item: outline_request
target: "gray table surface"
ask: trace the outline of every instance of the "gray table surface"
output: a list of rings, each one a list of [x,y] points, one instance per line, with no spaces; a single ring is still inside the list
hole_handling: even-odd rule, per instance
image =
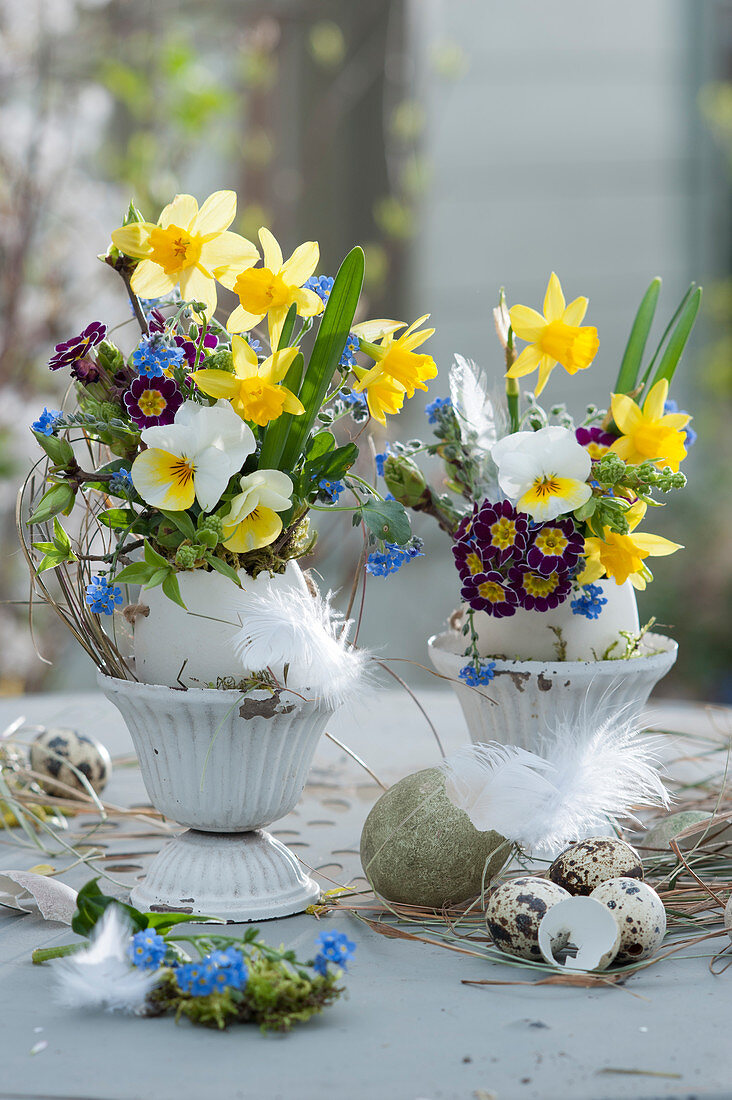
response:
[[[346,1095],[355,1100],[473,1100],[731,1097],[729,1015],[732,1004],[732,976],[712,977],[705,957],[678,957],[630,979],[624,987],[601,990],[462,986],[461,978],[515,979],[525,972],[425,945],[385,938],[347,915],[330,918],[327,926],[345,930],[359,945],[347,979],[348,998],[287,1036],[262,1036],[254,1027],[219,1033],[164,1019],[148,1020],[64,1011],[53,1004],[49,969],[30,964],[32,948],[74,939],[69,929],[0,908],[0,1099],[167,1100],[208,1097],[254,1100],[312,1100]],[[357,877],[359,829],[379,789],[366,773],[333,743],[323,740],[304,796],[296,810],[272,829],[329,885]],[[386,690],[365,707],[336,718],[331,727],[386,783],[440,759],[434,738],[408,697]],[[29,723],[69,725],[102,738],[117,758],[131,755],[130,739],[117,711],[100,695],[59,694],[0,700],[0,729],[22,714]],[[132,885],[162,840],[149,825],[104,829],[94,840],[106,845],[104,865],[120,884]],[[421,695],[448,752],[467,741],[466,729],[452,694],[426,691]],[[292,946],[306,958],[321,926],[312,916],[302,915],[262,925],[267,942]],[[147,802],[138,770],[132,763],[117,767],[104,796],[108,802],[126,806]],[[659,726],[692,732],[721,726],[700,708],[680,705],[655,711]],[[0,867],[22,869],[47,859],[40,853],[0,840]],[[80,867],[64,878],[77,888],[90,876]],[[30,1051],[42,1039],[48,1044],[39,1054]]]

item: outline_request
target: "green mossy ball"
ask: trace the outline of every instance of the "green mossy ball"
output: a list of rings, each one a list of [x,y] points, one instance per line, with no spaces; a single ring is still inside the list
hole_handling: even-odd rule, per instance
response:
[[[407,776],[382,795],[367,817],[361,836],[361,861],[366,875],[379,895],[392,902],[435,908],[477,897],[502,867],[511,853],[511,846],[496,831],[480,832],[474,828],[467,814],[453,805],[446,794],[444,773],[438,768],[430,768]]]

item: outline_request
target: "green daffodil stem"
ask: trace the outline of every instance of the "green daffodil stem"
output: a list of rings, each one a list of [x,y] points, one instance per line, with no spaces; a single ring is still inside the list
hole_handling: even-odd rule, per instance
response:
[[[131,284],[131,274],[124,265],[117,268],[117,269],[124,282],[131,305],[143,335],[149,335],[149,326],[137,296],[132,289]]]
[[[520,410],[519,406],[520,394],[519,383],[517,379],[506,377],[505,385],[510,427],[512,433],[519,431],[520,425]],[[516,358],[513,328],[509,327],[505,352],[506,366],[507,371],[511,368]]]
[[[40,948],[33,951],[32,956],[32,964],[39,965],[52,959],[68,956],[76,952],[86,945],[85,943],[77,942],[56,947]]]

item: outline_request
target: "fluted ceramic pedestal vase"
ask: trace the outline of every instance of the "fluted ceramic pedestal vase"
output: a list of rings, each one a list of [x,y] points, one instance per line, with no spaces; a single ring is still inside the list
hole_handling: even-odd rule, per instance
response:
[[[332,711],[283,691],[279,696],[193,688],[185,690],[115,679],[99,675],[99,687],[124,717],[138,756],[145,786],[153,805],[169,819],[189,828],[166,845],[153,861],[144,881],[132,890],[131,901],[138,909],[203,914],[234,922],[261,921],[303,911],[320,893],[317,883],[304,873],[297,858],[264,828],[293,810],[302,793],[315,749]]]
[[[640,714],[657,682],[674,666],[678,644],[664,636],[648,632],[641,641],[639,654],[627,659],[598,659],[615,643],[613,652],[622,653],[626,639],[619,632],[638,633],[639,626],[632,586],[600,581],[603,598],[607,600],[599,617],[589,620],[573,613],[570,599],[551,612],[519,611],[515,616],[498,620],[476,612],[475,619],[481,656],[494,662],[493,677],[486,685],[475,689],[462,683],[458,673],[469,661],[464,655],[467,641],[459,629],[451,629],[428,639],[429,656],[437,671],[449,679],[461,706],[473,743],[493,740],[537,752],[542,735],[586,706],[591,717],[601,704],[616,710],[629,706]],[[562,644],[564,660],[557,660],[557,645]]]

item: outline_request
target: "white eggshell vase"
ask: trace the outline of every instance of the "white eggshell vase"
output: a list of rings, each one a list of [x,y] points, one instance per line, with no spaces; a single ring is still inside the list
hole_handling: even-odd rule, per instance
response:
[[[431,637],[427,644],[434,669],[447,678],[458,697],[474,744],[492,740],[536,751],[541,735],[586,704],[591,712],[602,703],[618,710],[629,704],[640,713],[655,685],[674,666],[678,644],[665,636],[648,633],[642,641],[640,655],[627,659],[600,659],[616,641],[611,653],[621,655],[626,643],[619,631],[638,632],[638,615],[632,586],[599,581],[605,604],[596,620],[572,612],[571,597],[552,612],[519,610],[514,616],[499,619],[477,612],[474,617],[481,657],[494,662],[493,680],[475,689],[460,681],[459,672],[470,660],[464,655],[467,641],[458,628]],[[557,628],[565,647],[564,659],[557,660],[558,635],[551,627]]]

